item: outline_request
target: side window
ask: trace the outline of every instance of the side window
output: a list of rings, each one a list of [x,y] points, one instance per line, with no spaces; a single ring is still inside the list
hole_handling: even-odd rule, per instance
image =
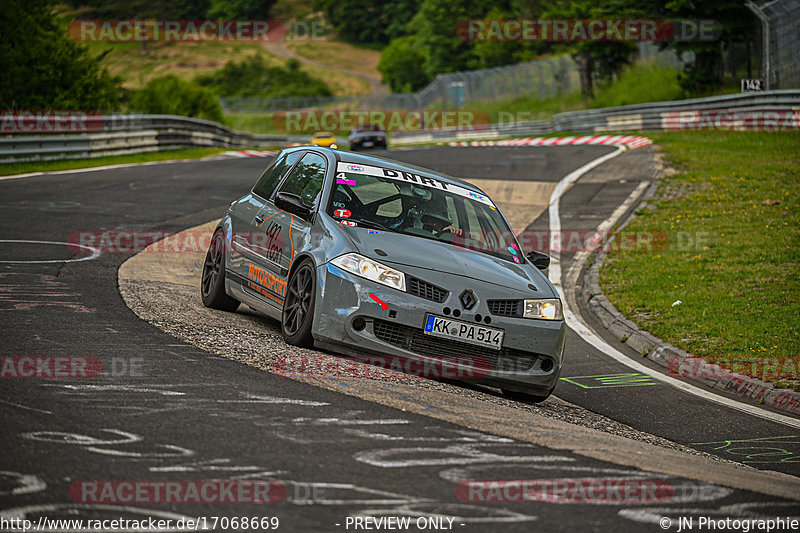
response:
[[[288,170],[305,152],[301,151],[296,151],[283,156],[272,165],[268,167],[253,189],[253,193],[265,199],[269,199],[282,178]]]
[[[300,196],[304,203],[309,207],[313,206],[318,195],[323,185],[326,168],[326,160],[320,155],[313,153],[307,153],[292,171],[285,181],[280,191]]]

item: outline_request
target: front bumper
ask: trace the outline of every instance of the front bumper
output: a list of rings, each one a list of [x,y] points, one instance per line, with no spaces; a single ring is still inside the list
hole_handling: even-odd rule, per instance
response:
[[[385,148],[387,145],[385,137],[379,140],[375,137],[363,137],[351,139],[349,142],[351,148]]]
[[[318,346],[353,355],[373,354],[435,363],[447,360],[449,366],[457,367],[457,378],[536,395],[548,395],[555,386],[561,370],[566,326],[564,321],[549,321],[491,315],[487,305],[487,299],[508,298],[508,290],[486,283],[470,281],[469,286],[480,296],[476,305],[469,311],[463,309],[458,298],[459,291],[452,290],[441,304],[384,286],[348,273],[330,264],[325,264],[317,268],[317,302],[312,333]],[[478,324],[474,315],[492,318],[488,327],[504,330],[503,349],[499,350],[424,334],[423,328],[427,315],[449,316],[445,308],[462,312],[457,320]],[[383,309],[371,298],[370,294],[387,303],[389,309]]]

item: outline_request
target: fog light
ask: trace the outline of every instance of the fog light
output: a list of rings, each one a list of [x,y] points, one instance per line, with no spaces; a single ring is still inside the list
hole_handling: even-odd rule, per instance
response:
[[[352,325],[353,329],[357,331],[361,331],[365,329],[366,325],[366,321],[362,318],[361,317],[357,317],[352,323]]]

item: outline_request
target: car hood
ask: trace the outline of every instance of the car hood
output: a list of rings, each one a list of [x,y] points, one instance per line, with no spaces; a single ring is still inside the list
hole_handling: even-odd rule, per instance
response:
[[[468,278],[517,290],[529,291],[528,284],[533,284],[544,297],[551,297],[555,294],[545,276],[529,263],[520,266],[493,256],[425,238],[389,232],[371,233],[367,229],[347,227],[345,229],[359,253],[382,263],[401,269],[405,266],[445,273],[450,273],[463,278]],[[387,255],[376,254],[375,249],[383,250]]]

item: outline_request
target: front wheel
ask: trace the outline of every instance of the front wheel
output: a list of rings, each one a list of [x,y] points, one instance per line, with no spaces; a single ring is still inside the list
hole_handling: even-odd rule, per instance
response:
[[[315,302],[315,270],[311,261],[306,259],[295,268],[288,282],[281,322],[283,337],[288,344],[303,347],[312,347],[313,339],[311,332]]]
[[[207,307],[227,311],[235,311],[240,305],[239,301],[229,296],[225,291],[225,264],[224,259],[225,243],[222,230],[218,229],[213,235],[205,260],[201,280],[201,293],[203,304]]]

